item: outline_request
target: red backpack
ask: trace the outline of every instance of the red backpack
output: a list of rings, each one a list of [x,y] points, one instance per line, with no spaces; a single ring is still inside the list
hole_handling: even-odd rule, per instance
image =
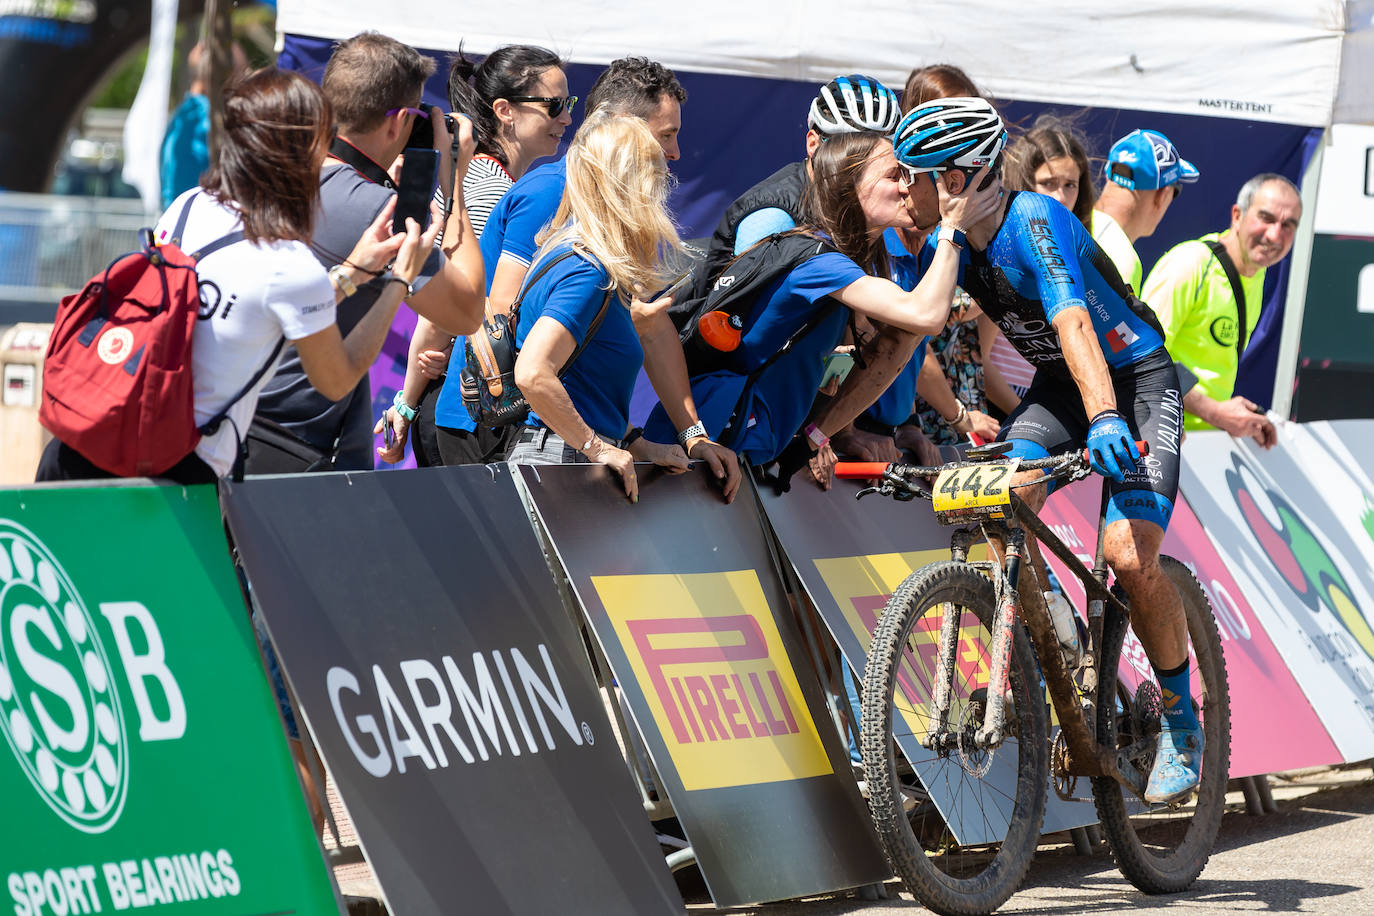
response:
[[[178,247],[195,194],[183,207],[169,242],[157,245],[151,229],[140,230],[141,250],[122,255],[75,294],[65,297],[59,306],[44,362],[40,422],[59,440],[102,469],[122,477],[153,476],[167,471],[193,451],[202,436],[216,432],[229,409],[253,388],[279,355],[281,344],[254,377],[207,423],[197,428],[193,407],[194,384],[191,373],[192,334],[201,304],[195,267],[201,258],[245,238],[239,230],[187,254]]]

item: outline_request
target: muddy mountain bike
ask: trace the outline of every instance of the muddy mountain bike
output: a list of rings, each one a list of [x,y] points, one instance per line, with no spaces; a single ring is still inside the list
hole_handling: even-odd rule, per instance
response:
[[[1124,592],[1108,585],[1102,545],[1107,494],[1105,483],[1094,567],[1090,571],[1012,490],[1016,471],[1044,469],[1041,480],[1079,481],[1092,473],[1082,452],[1031,460],[1005,459],[1006,442],[969,450],[965,460],[937,467],[866,463],[840,464],[839,476],[878,480],[858,495],[883,494],[900,500],[931,499],[940,523],[953,526],[950,560],[926,565],[905,579],[889,600],[871,639],[862,695],[861,747],[872,817],[894,869],[910,891],[931,910],[952,916],[990,913],[1008,899],[1025,875],[1039,841],[1049,784],[1062,798],[1076,798],[1079,778],[1086,779],[1116,865],[1135,886],[1146,893],[1181,892],[1198,877],[1210,854],[1223,812],[1229,765],[1229,697],[1218,631],[1205,593],[1186,565],[1166,555],[1160,561],[1181,595],[1190,640],[1193,700],[1205,737],[1199,789],[1171,805],[1150,805],[1143,798],[1160,728],[1161,694],[1148,665],[1123,666],[1123,645],[1134,660],[1143,659]],[[1038,588],[1027,588],[1025,606],[1016,585],[1030,563],[1023,563],[1027,531],[1064,563],[1085,587],[1088,606],[1081,658],[1069,664]],[[1061,726],[1051,743],[1046,692]],[[988,543],[988,561],[974,561],[969,554],[978,543]],[[908,813],[902,803],[915,792],[927,800]]]

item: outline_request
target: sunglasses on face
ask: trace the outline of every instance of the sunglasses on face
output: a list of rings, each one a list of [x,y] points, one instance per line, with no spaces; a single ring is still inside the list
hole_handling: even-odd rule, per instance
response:
[[[571,112],[579,97],[575,96],[555,97],[511,96],[507,101],[516,102],[546,103],[546,112],[550,118],[558,118],[563,111]]]
[[[430,113],[426,110],[414,107],[397,107],[389,110],[385,112],[385,116],[389,117],[398,113],[407,112],[422,118],[429,119]]]
[[[936,175],[946,170],[942,168],[917,168],[909,166],[899,161],[902,176],[905,182],[909,186],[915,184],[919,177],[923,175],[929,175],[933,183],[936,179]]]
[[[1177,199],[1181,193],[1181,187],[1178,183],[1172,186],[1173,200],[1177,200]]]

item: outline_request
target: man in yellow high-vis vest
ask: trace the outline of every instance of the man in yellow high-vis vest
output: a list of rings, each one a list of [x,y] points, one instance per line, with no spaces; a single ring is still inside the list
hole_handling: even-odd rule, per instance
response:
[[[1160,259],[1145,282],[1143,297],[1157,315],[1164,330],[1166,347],[1175,361],[1185,389],[1191,376],[1196,382],[1184,396],[1185,430],[1220,428],[1237,437],[1250,437],[1263,447],[1271,448],[1277,438],[1274,426],[1254,403],[1233,393],[1240,356],[1257,323],[1261,307],[1265,269],[1281,261],[1291,251],[1302,208],[1299,191],[1287,178],[1268,172],[1248,180],[1238,193],[1229,229],[1177,245]]]

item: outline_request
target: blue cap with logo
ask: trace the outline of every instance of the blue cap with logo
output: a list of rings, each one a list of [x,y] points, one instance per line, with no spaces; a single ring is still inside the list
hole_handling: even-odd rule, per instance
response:
[[[1107,158],[1105,178],[1130,190],[1154,190],[1182,183],[1197,182],[1200,173],[1193,164],[1181,158],[1177,150],[1169,139],[1156,130],[1135,130],[1114,143]]]

